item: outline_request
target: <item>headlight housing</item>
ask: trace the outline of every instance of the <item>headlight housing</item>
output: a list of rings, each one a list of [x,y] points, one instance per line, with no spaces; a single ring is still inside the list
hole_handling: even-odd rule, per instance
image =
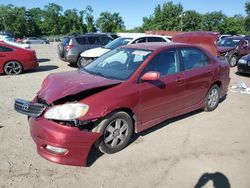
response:
[[[59,120],[72,121],[79,118],[83,116],[88,112],[89,106],[85,104],[79,103],[67,103],[65,104],[52,107],[46,112],[44,116],[48,119]]]
[[[247,60],[243,59],[239,59],[238,63],[243,64],[247,64]]]

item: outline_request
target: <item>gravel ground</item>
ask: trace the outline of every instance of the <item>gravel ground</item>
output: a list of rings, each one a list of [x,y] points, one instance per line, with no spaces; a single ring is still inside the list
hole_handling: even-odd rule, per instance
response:
[[[214,187],[213,184],[220,183],[226,188],[226,182],[233,188],[250,188],[250,182],[250,135],[250,95],[229,92],[227,97],[214,112],[210,113],[199,111],[165,122],[136,136],[130,146],[118,153],[111,155],[102,155],[97,152],[93,152],[90,157],[89,167],[78,167],[66,166],[52,163],[39,156],[36,152],[36,148],[30,136],[27,117],[16,113],[13,109],[14,97],[22,98],[31,100],[39,89],[42,81],[49,73],[76,69],[57,59],[55,43],[48,45],[35,45],[31,47],[36,50],[41,66],[18,76],[0,75],[0,116],[1,120],[0,125],[0,187],[99,187],[155,187],[186,188],[195,187],[201,177],[199,184],[204,180],[208,181],[205,187]],[[250,88],[250,76],[237,76],[235,67],[231,71],[231,82],[244,81]]]

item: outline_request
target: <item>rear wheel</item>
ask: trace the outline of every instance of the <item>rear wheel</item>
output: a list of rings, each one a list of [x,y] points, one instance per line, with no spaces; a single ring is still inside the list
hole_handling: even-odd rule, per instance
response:
[[[63,58],[64,56],[64,48],[62,43],[59,43],[58,46],[58,54],[60,58]]]
[[[220,97],[220,89],[218,85],[213,85],[208,92],[206,97],[205,100],[205,111],[212,111],[216,109],[219,103]]]
[[[103,134],[95,144],[95,147],[101,151],[101,152],[111,154],[119,151],[126,147],[128,145],[133,133],[133,122],[131,118],[126,112],[120,111],[119,112],[115,112],[109,115],[98,124],[93,130],[95,132],[99,132]]]
[[[16,61],[11,61],[7,62],[4,66],[4,70],[5,74],[12,75],[17,75],[22,73],[23,69],[22,65],[18,62]]]
[[[237,63],[238,60],[236,55],[232,55],[229,60],[230,66],[230,67],[234,67],[238,64]]]

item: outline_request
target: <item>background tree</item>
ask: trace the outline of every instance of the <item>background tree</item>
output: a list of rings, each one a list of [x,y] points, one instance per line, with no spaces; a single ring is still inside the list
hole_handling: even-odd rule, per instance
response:
[[[118,32],[123,30],[124,29],[125,29],[124,23],[121,16],[120,17],[119,13],[113,13],[113,14],[109,12],[102,12],[96,22],[97,27],[103,32]]]
[[[62,13],[63,9],[61,6],[54,3],[50,3],[44,7],[44,15],[42,24],[41,28],[42,28],[44,34],[47,35],[56,35],[60,33],[61,28],[61,23],[62,19],[60,17]]]
[[[154,11],[154,14],[149,16],[150,17],[144,17],[143,20],[143,29],[146,30],[181,30],[181,17],[183,10],[183,6],[180,4],[173,4],[173,2],[168,2],[161,5],[157,5]]]
[[[202,25],[202,29],[205,31],[216,31],[221,32],[219,31],[223,30],[222,25],[223,22],[226,17],[221,11],[215,11],[213,12],[204,14],[203,16]]]
[[[42,35],[41,25],[42,23],[43,15],[43,11],[39,8],[33,8],[26,11],[26,36],[35,36],[37,37]]]
[[[246,2],[245,5],[245,9],[247,16],[246,15],[244,26],[246,27],[244,27],[248,34],[250,34],[250,2]]]
[[[87,26],[87,31],[90,32],[96,32],[97,30],[95,26],[94,20],[94,16],[92,15],[93,11],[92,7],[91,6],[87,6],[85,10],[85,16],[86,14],[85,18]]]
[[[191,11],[193,10],[189,11],[185,11],[182,16],[182,30],[185,31],[196,31],[201,30],[202,24],[202,15],[195,11]]]

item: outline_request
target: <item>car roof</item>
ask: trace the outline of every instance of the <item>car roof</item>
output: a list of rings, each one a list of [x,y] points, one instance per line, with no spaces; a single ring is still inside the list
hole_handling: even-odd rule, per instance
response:
[[[222,39],[233,39],[240,40],[246,37],[240,36],[228,36],[230,37],[225,37]]]
[[[152,42],[150,43],[143,43],[131,44],[123,46],[121,47],[124,48],[128,48],[141,49],[154,51],[157,50],[170,47],[196,47],[196,45],[189,44],[183,43],[174,43],[170,42],[172,43],[158,42]]]

